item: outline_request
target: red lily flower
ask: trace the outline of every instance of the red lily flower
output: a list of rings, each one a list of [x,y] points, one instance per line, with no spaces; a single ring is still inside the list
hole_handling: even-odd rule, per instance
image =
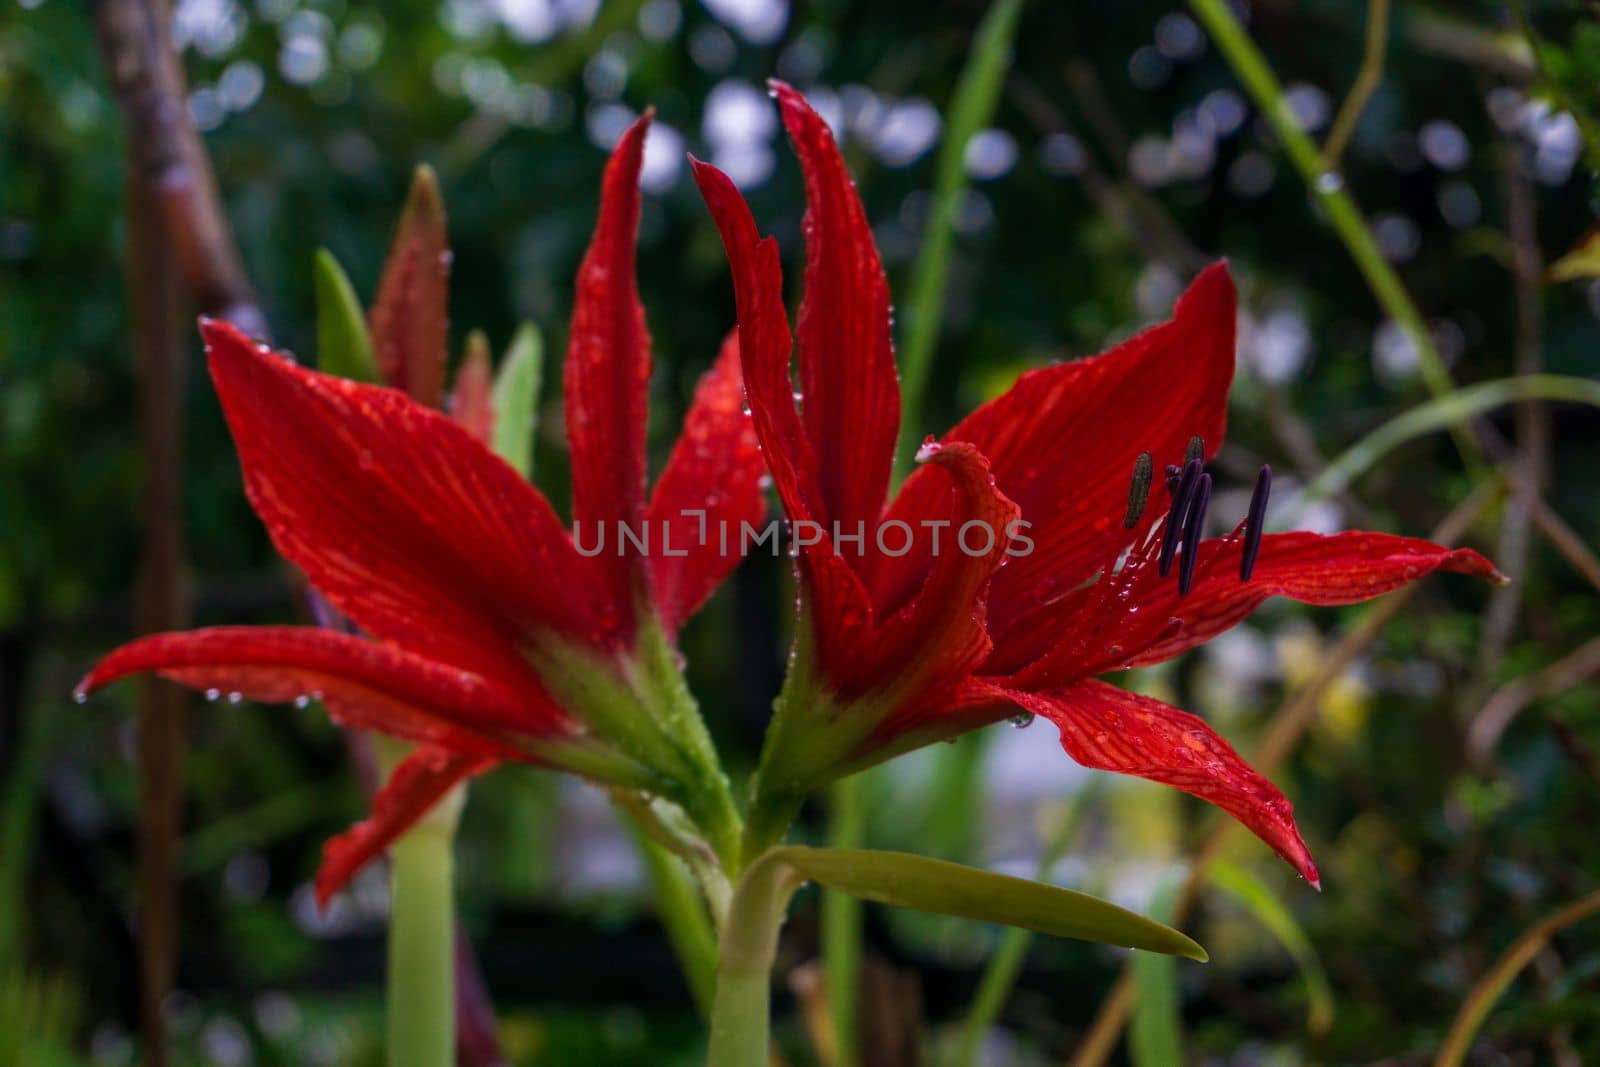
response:
[[[719,773],[685,739],[685,710],[671,647],[677,632],[738,560],[688,535],[701,519],[755,522],[763,512],[760,452],[742,405],[737,343],[731,337],[699,385],[684,430],[647,502],[644,494],[646,393],[651,357],[633,270],[646,116],[625,133],[606,170],[599,222],[579,278],[566,375],[576,514],[580,519],[676,527],[672,553],[582,554],[544,496],[481,443],[483,399],[471,361],[457,409],[470,429],[395,389],[359,384],[303,369],[221,322],[202,321],[210,370],[239,453],[247,494],[278,548],[334,606],[374,639],[306,627],[225,627],[145,637],[110,653],[80,683],[79,696],[131,673],[154,672],[194,688],[269,702],[321,697],[335,721],[411,741],[417,746],[376,797],[372,817],[329,845],[317,889],[324,900],[459,782],[506,760],[542,764],[675,799],[704,793],[704,776]],[[421,311],[380,298],[372,318],[385,377],[438,400],[427,371],[443,306],[429,299]],[[381,323],[397,317],[429,337],[421,355],[388,358]],[[425,251],[400,257],[414,266],[440,262],[425,241]]]
[[[1209,480],[1200,468],[1221,444],[1235,356],[1235,291],[1225,265],[1208,268],[1179,301],[1173,318],[1094,358],[1035,370],[920,452],[921,465],[885,505],[899,416],[888,288],[861,204],[829,129],[796,91],[777,83],[778,106],[804,171],[807,198],[805,294],[796,331],[802,416],[790,380],[791,343],[776,242],[760,238],[749,209],[727,176],[696,160],[695,176],[721,232],[733,274],[746,388],[772,475],[792,522],[809,524],[799,556],[802,625],[796,661],[768,734],[751,821],[753,834],[780,833],[797,798],[827,781],[913,748],[1024,712],[1044,715],[1060,728],[1063,747],[1079,763],[1165,782],[1210,801],[1236,816],[1314,883],[1318,876],[1283,795],[1198,717],[1097,680],[1098,675],[1167,660],[1235,625],[1270,595],[1327,605],[1360,602],[1438,569],[1497,578],[1494,566],[1475,552],[1375,533],[1261,535],[1260,516],[1224,537],[1200,540]],[[1185,467],[1165,507],[1130,500],[1130,476],[1182,463],[1195,436],[1205,455]],[[999,536],[956,545],[955,533],[974,522]]]

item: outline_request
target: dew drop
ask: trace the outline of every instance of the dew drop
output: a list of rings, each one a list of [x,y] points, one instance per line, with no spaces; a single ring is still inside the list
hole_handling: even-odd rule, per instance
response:
[[[1342,175],[1335,171],[1325,171],[1315,179],[1315,187],[1318,192],[1324,194],[1333,194],[1342,189],[1344,182]]]
[[[302,694],[294,698],[293,704],[297,708],[302,709],[307,708],[310,704],[312,699],[309,694]]]
[[[80,705],[86,704],[89,698],[88,693],[80,689],[74,691],[73,696],[75,702]]]
[[[1011,717],[1007,720],[1010,726],[1017,729],[1024,729],[1031,725],[1036,717],[1034,713],[1030,712],[1025,712]]]
[[[231,704],[238,704],[242,702],[243,698],[243,693],[236,691],[232,691],[227,694],[227,701]]]
[[[214,702],[220,699],[222,695],[220,689],[214,688],[207,688],[204,693],[205,699],[210,702]]]

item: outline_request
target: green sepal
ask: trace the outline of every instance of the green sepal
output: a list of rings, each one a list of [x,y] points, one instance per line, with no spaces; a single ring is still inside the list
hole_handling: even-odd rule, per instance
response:
[[[542,334],[535,324],[528,322],[518,328],[494,381],[493,403],[496,414],[492,442],[493,451],[526,477],[533,477],[533,445],[537,427],[538,403],[542,372],[543,352]]]
[[[332,253],[326,249],[318,249],[314,259],[314,280],[318,368],[323,372],[350,380],[371,383],[379,381],[375,355],[365,316],[350,280]]]

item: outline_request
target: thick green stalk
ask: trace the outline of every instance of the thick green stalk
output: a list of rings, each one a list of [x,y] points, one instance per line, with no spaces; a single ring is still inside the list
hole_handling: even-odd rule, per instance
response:
[[[398,841],[390,852],[392,893],[387,971],[387,1067],[450,1067],[455,1061],[455,1036],[453,940],[454,935],[452,829],[422,822]]]
[[[1403,329],[1417,353],[1418,367],[1426,386],[1438,398],[1449,394],[1455,386],[1419,310],[1381,250],[1338,172],[1324,169],[1322,153],[1299,124],[1278,79],[1225,0],[1190,0],[1190,5],[1282,143],[1287,154],[1348,251],[1385,313]],[[1450,425],[1458,450],[1470,468],[1481,466],[1481,450],[1465,418]]]
[[[717,982],[711,1019],[707,1067],[761,1067],[769,1061],[770,1033],[770,983],[779,935],[790,899],[802,880],[795,871],[778,859],[766,857],[751,864],[736,890],[720,937]]]
[[[697,1008],[703,1017],[708,1017],[712,1006],[716,980],[717,944],[710,918],[687,868],[665,847],[653,841],[635,825],[635,841],[650,875],[658,916],[671,944]]]
[[[822,896],[821,930],[825,986],[837,1041],[837,1067],[853,1067],[857,1063],[859,1046],[858,1031],[860,969],[862,956],[863,903],[853,895],[825,889]],[[836,848],[859,848],[863,842],[865,830],[865,808],[863,794],[867,784],[860,773],[837,780],[830,789],[829,846]]]
[[[455,1047],[453,839],[466,794],[465,785],[458,785],[397,840],[390,850],[391,901],[386,969],[387,1067],[454,1067]],[[380,735],[371,735],[384,780],[411,751],[411,746]]]

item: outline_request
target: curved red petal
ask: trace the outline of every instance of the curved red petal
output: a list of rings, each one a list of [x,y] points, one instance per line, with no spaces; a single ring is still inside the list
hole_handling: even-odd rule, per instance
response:
[[[1127,601],[1139,610],[1110,616],[1091,647],[1075,652],[1070,663],[1062,650],[1056,650],[1017,677],[1018,684],[1055,684],[1108,671],[1161,663],[1212,639],[1241,622],[1270,596],[1286,596],[1310,605],[1335,606],[1367,601],[1440,570],[1494,580],[1501,578],[1493,564],[1474,550],[1448,548],[1420,539],[1362,531],[1348,531],[1332,535],[1299,532],[1264,535],[1251,580],[1242,583],[1238,577],[1243,540],[1235,536],[1204,541],[1196,564],[1196,578],[1188,597],[1179,594],[1176,581],[1149,574],[1134,586]]]
[[[714,366],[701,378],[681,434],[653,490],[647,513],[647,529],[660,543],[653,543],[649,564],[654,601],[668,633],[675,633],[743,558],[739,543],[743,523],[755,527],[765,513],[761,480],[765,467],[750,415],[745,412],[737,331],[726,337]]]
[[[1018,507],[998,490],[985,459],[971,444],[927,445],[918,457],[929,464],[929,476],[945,482],[944,498],[928,517],[948,521],[936,552],[927,528],[916,540],[926,553],[927,573],[915,595],[882,621],[870,648],[853,650],[852,673],[841,691],[847,696],[893,687],[900,697],[900,707],[879,732],[911,727],[924,709],[924,695],[931,691],[944,694],[985,660],[992,646],[986,629],[984,596],[991,578],[1006,560],[1012,523],[1018,516]]]
[[[859,575],[834,548],[818,484],[817,460],[795,405],[789,371],[791,343],[782,296],[782,276],[777,247],[772,238],[760,238],[751,212],[730,178],[714,167],[691,158],[694,176],[721,234],[734,280],[742,371],[753,422],[769,470],[788,517],[812,543],[800,553],[799,560],[820,658],[825,672],[872,629],[872,606]]]
[[[803,223],[807,247],[804,296],[795,325],[804,420],[816,461],[825,517],[853,529],[857,521],[876,522],[883,508],[900,420],[900,397],[891,336],[892,315],[889,288],[863,207],[830,128],[797,91],[780,82],[773,82],[782,117],[802,166],[808,209]]]
[[[465,357],[456,374],[449,405],[450,416],[482,444],[489,445],[493,438],[495,422],[491,360],[487,342],[482,334],[474,332],[468,339]]]
[[[457,785],[496,766],[498,760],[460,754],[446,749],[423,746],[403,760],[375,796],[371,816],[324,844],[324,860],[315,880],[317,903],[322,908],[365,864],[378,857]]]
[[[651,115],[647,112],[624,133],[606,167],[596,228],[578,274],[565,370],[566,429],[571,453],[573,517],[579,543],[594,543],[601,534],[614,539],[612,548],[600,554],[613,600],[632,607],[636,567],[623,563],[619,553],[639,554],[617,529],[619,523],[638,533],[644,507],[647,394],[651,368],[649,336],[635,278],[635,253],[640,210],[639,178]]]
[[[381,276],[377,295],[368,317],[381,380],[430,408],[441,405],[447,351],[449,252],[445,211],[433,172],[426,168],[417,170]]]
[[[213,378],[239,453],[247,494],[281,554],[304,569],[312,583],[364,630],[426,656],[518,685],[532,677],[520,650],[540,631],[553,630],[602,648],[620,641],[625,621],[619,609],[596,591],[595,564],[577,553],[548,501],[510,467],[443,414],[423,407],[391,389],[361,385],[306,370],[252,343],[226,323],[203,323]]]
[[[1006,626],[1040,603],[1048,602],[1090,578],[1102,565],[1106,554],[1125,533],[1120,524],[1139,452],[1152,451],[1158,473],[1166,463],[1181,463],[1190,437],[1203,436],[1208,457],[1220,447],[1225,429],[1226,400],[1235,365],[1236,294],[1224,263],[1203,271],[1177,303],[1173,318],[1098,356],[1028,372],[1007,393],[978,409],[942,438],[973,443],[988,457],[1001,491],[1019,504],[1036,546],[1030,554],[1014,559],[993,583],[989,607],[997,627]]]
[[[1198,717],[1148,697],[1138,695],[1099,681],[1088,681],[1065,689],[1039,692],[1000,689],[1024,710],[1043,716],[1059,727],[1062,746],[1072,759],[1085,767],[1119,772],[1170,785],[1209,802],[1229,813],[1276,851],[1313,885],[1320,887],[1317,869],[1294,822],[1292,805],[1272,783],[1248,765],[1229,744]]]
[[[314,627],[233,626],[152,635],[124,645],[105,656],[84,678],[76,691],[82,696],[131,674],[154,673],[200,691],[233,694],[263,703],[286,703],[313,696],[324,700],[331,717],[344,726],[381,732],[401,739],[512,759],[525,758],[514,738],[565,733],[567,718],[535,692],[514,691],[475,674],[356,636]]]

